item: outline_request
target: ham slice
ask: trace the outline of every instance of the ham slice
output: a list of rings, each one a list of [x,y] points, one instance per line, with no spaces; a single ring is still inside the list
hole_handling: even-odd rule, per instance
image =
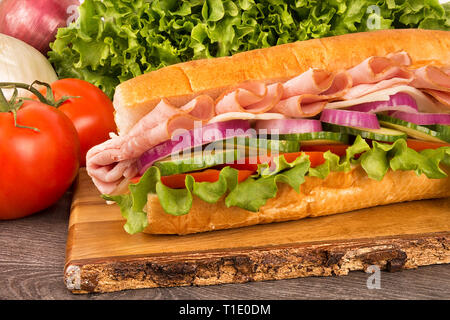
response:
[[[411,85],[417,88],[422,90],[430,95],[434,98],[440,103],[447,107],[450,107],[450,67],[445,67],[439,68],[435,66],[425,66],[414,70],[415,78]]]
[[[94,183],[102,193],[111,194],[123,180],[133,178],[138,172],[138,168],[136,160],[143,153],[151,148],[164,141],[169,140],[175,131],[181,129],[189,130],[194,128],[195,121],[199,121],[206,122],[214,116],[214,100],[208,96],[199,96],[184,106],[177,108],[171,105],[163,99],[157,106],[137,123],[127,135],[123,136],[117,136],[105,142],[90,149],[87,154],[87,172],[92,178]]]
[[[404,51],[398,51],[400,52],[391,53],[386,56],[389,59],[393,62],[400,66],[410,66],[412,62],[412,61],[408,53]]]
[[[450,74],[449,70],[439,68],[434,66],[426,66],[414,70],[415,80],[410,84],[416,88],[425,89],[429,89],[433,90],[446,92],[450,92]]]
[[[311,117],[321,113],[327,103],[327,101],[324,96],[323,98],[318,95],[309,95],[305,94],[305,95],[296,96],[280,101],[271,112],[278,112],[290,117],[298,118]]]
[[[320,84],[316,82],[313,93],[313,94],[297,91],[293,89],[288,90],[288,92],[300,94],[295,96],[292,96],[280,101],[271,111],[280,113],[286,116],[298,118],[301,117],[311,117],[320,113],[328,102],[342,97],[352,86],[352,80],[349,73],[345,72],[340,72],[335,75],[334,74],[330,82],[325,76]],[[286,83],[283,87],[286,87],[291,84]],[[293,85],[295,82],[291,82]]]
[[[449,92],[439,91],[438,90],[426,89],[427,90],[423,90],[430,95],[440,103],[445,106],[448,107],[449,107],[448,111],[450,111],[450,94]]]
[[[152,147],[171,138],[173,132],[178,129],[190,130],[194,128],[195,121],[201,121],[206,122],[214,116],[214,101],[208,96],[204,95],[196,98],[183,107],[179,108],[173,106],[163,99],[155,108],[133,127],[128,134],[126,143],[122,145],[121,150],[123,159],[137,158],[143,153]]]
[[[425,92],[432,96],[439,102],[445,106],[450,106],[450,67],[439,67],[428,65],[412,70],[406,68],[411,65],[411,60],[409,56],[406,52],[398,52],[382,57],[372,57],[367,59],[360,64],[352,68],[348,71],[352,77],[354,86],[350,89],[344,97],[345,100],[352,100],[382,90],[402,85],[409,85]]]
[[[257,114],[268,112],[281,98],[283,91],[282,85],[278,83],[273,84],[268,86],[261,82],[248,82],[242,84],[236,89],[221,95],[217,100],[216,106],[215,108],[216,114],[222,114],[232,112],[247,112]]]
[[[303,94],[308,94],[317,95],[322,93],[327,90],[332,86],[335,76],[333,73],[322,70],[316,69],[309,69],[309,70],[298,76],[291,79],[283,84],[283,99],[289,98],[295,96],[299,96]]]
[[[406,85],[410,83],[414,80],[414,73],[405,67],[411,63],[409,56],[405,52],[400,52],[383,57],[370,57],[358,65],[348,70],[348,72],[351,76],[353,81],[353,87],[345,94],[344,99],[346,100],[355,99],[374,92],[395,86],[402,85]]]
[[[333,100],[341,97],[352,87],[352,80],[350,76],[346,71],[335,74],[317,69],[310,69],[302,74],[282,84],[278,83],[267,85],[261,82],[254,82],[246,83],[238,88],[227,93],[218,98],[215,110],[218,115],[231,112],[246,112],[256,114],[269,113],[278,113],[290,117],[309,117],[314,116],[320,113],[328,100]]]
[[[124,161],[118,160],[122,158],[121,151],[121,147],[125,142],[126,138],[117,136],[107,141],[90,149],[87,154],[87,171],[96,186],[102,193],[109,194],[113,192],[116,189],[118,182],[124,178],[133,178],[139,171],[134,159],[126,160]]]

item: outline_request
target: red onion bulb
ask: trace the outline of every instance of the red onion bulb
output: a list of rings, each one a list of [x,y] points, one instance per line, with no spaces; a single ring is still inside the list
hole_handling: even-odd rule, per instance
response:
[[[80,2],[79,0],[4,0],[0,2],[0,33],[8,35],[24,41],[38,50],[45,55],[49,49],[50,42],[54,41],[58,28],[67,26],[69,23],[74,21],[77,14],[76,9]]]

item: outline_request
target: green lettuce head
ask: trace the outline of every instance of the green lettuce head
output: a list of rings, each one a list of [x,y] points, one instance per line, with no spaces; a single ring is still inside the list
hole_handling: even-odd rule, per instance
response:
[[[420,28],[450,30],[450,4],[441,6],[437,0],[336,0],[328,1],[306,0],[193,0],[187,1],[161,0],[85,0],[81,6],[79,19],[66,28],[60,28],[49,53],[49,58],[61,78],[75,77],[88,81],[100,87],[111,97],[119,83],[147,72],[177,63],[197,59],[232,55],[239,52],[302,40],[377,29],[398,28]]]

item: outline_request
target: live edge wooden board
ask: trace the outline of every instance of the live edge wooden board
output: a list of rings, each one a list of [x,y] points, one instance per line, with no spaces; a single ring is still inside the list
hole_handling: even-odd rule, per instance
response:
[[[81,169],[71,208],[64,275],[66,287],[74,293],[107,292],[129,289],[176,286],[207,285],[316,276],[346,275],[349,271],[362,270],[374,264],[385,270],[394,271],[432,264],[450,263],[450,198],[419,201],[383,206],[330,216],[294,221],[182,236],[156,236],[144,234],[129,235],[123,229],[124,221],[117,205],[107,205],[101,198],[85,171]]]

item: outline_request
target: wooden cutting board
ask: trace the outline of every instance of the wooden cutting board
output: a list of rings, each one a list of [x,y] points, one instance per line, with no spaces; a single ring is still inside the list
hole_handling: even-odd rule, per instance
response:
[[[432,264],[450,263],[450,198],[418,201],[383,206],[330,216],[279,223],[181,236],[173,235],[149,235],[143,234],[129,235],[123,229],[124,221],[117,206],[105,204],[85,171],[81,169],[71,207],[64,276],[67,288],[75,293],[104,292],[153,287],[203,285],[292,278],[310,276],[346,275],[351,270],[366,270],[368,266],[376,264],[382,269],[392,271]]]

